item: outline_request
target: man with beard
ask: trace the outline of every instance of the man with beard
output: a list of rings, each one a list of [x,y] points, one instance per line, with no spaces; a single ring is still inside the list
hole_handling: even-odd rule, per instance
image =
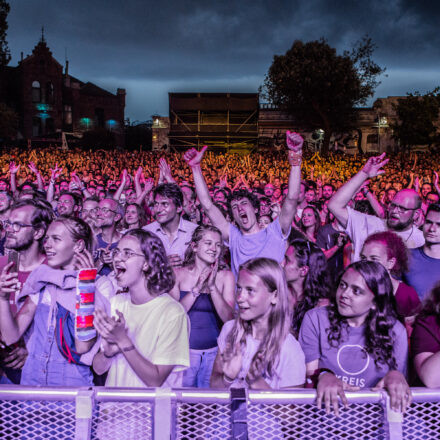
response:
[[[53,216],[53,211],[49,203],[39,200],[23,200],[14,204],[11,208],[9,219],[4,222],[6,235],[5,248],[19,253],[19,268],[13,268],[9,266],[7,256],[0,257],[0,273],[6,270],[18,272],[18,279],[19,283],[16,293],[10,295],[10,306],[13,314],[15,315],[17,311],[15,299],[21,288],[31,272],[33,270],[45,261],[45,256],[43,252],[43,241],[49,224],[52,220]],[[14,347],[8,347],[0,351],[0,366],[5,372],[9,379],[14,383],[19,383],[20,379],[21,369],[24,363],[27,353],[23,344],[18,344]]]
[[[423,233],[425,240],[425,244],[418,248],[409,250],[409,267],[408,271],[404,276],[405,282],[413,287],[417,292],[422,301],[440,279],[440,204],[431,204],[428,208],[423,229]]]
[[[72,216],[77,217],[81,209],[81,200],[79,196],[74,193],[68,192],[61,194],[58,200],[57,207],[57,214],[65,216]]]
[[[347,206],[351,199],[360,189],[366,180],[373,178],[384,173],[383,167],[388,161],[384,153],[379,156],[370,158],[361,170],[340,188],[331,199],[328,205],[329,209],[345,229],[353,244],[353,256],[352,261],[358,261],[363,244],[366,238],[373,233],[388,230],[394,232],[402,238],[408,249],[416,248],[425,244],[423,234],[414,224],[416,216],[421,207],[421,198],[416,191],[409,189],[400,190],[395,196],[387,208],[386,219],[358,212]]]

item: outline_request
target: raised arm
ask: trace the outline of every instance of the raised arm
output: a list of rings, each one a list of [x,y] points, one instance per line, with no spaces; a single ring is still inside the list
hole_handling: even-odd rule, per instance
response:
[[[28,168],[36,175],[37,180],[37,184],[38,190],[43,191],[44,191],[44,183],[41,174],[33,161],[28,164]]]
[[[210,219],[214,226],[216,226],[221,232],[224,240],[229,240],[229,224],[219,209],[214,204],[209,194],[209,191],[204,178],[200,165],[204,154],[208,147],[204,146],[200,152],[193,148],[184,153],[184,158],[185,160],[192,170],[197,195],[202,207]]]
[[[121,180],[121,182],[117,190],[113,196],[113,199],[119,202],[119,200],[125,188],[127,181],[127,173],[128,175],[127,169],[124,169],[122,173]]]
[[[344,228],[347,226],[348,218],[348,213],[347,206],[349,202],[354,195],[359,190],[366,180],[377,176],[385,172],[382,168],[388,163],[389,159],[385,159],[385,152],[382,155],[369,158],[363,168],[337,191],[332,197],[328,205],[328,208],[341,224]]]
[[[303,139],[299,134],[288,131],[286,133],[286,141],[289,149],[288,156],[289,163],[291,167],[289,176],[288,187],[288,192],[282,206],[279,218],[279,223],[284,234],[288,233],[296,213],[298,198],[299,198],[301,178],[301,173],[302,153]]]
[[[20,165],[15,165],[15,161],[11,161],[9,165],[10,177],[10,185],[12,194],[15,196],[17,191],[16,179],[16,175],[20,169]]]
[[[54,198],[55,188],[55,184],[56,180],[62,171],[62,168],[58,168],[58,164],[56,164],[55,168],[51,170],[51,175],[47,192],[47,196],[46,197],[48,202],[50,203],[52,202]]]

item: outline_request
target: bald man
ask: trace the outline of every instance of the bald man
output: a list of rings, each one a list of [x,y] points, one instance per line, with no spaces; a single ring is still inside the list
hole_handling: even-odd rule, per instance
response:
[[[388,206],[385,220],[380,218],[355,211],[347,206],[349,202],[367,180],[375,177],[384,173],[383,168],[388,161],[384,154],[370,158],[361,170],[339,189],[330,200],[328,207],[348,234],[353,244],[353,250],[352,261],[358,261],[363,244],[366,238],[373,233],[387,230],[391,230],[400,236],[408,248],[411,249],[423,246],[425,242],[423,234],[414,224],[414,220],[419,213],[422,202],[420,196],[416,191],[409,189],[404,189],[398,192]]]

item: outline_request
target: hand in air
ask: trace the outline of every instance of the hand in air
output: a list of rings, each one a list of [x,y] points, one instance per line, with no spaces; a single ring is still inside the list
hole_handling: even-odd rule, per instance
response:
[[[204,154],[208,147],[208,146],[204,145],[200,152],[193,148],[189,150],[184,153],[184,159],[190,167],[194,167],[200,165],[201,162]]]

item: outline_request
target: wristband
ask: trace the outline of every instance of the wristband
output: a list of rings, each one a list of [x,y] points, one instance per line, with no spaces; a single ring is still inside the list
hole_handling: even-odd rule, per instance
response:
[[[334,372],[329,369],[323,368],[322,367],[319,371],[318,377],[320,378],[323,374],[328,373],[333,374],[334,376]]]
[[[223,378],[224,382],[228,384],[232,384],[235,380],[236,379],[232,379],[227,376],[223,373]]]
[[[105,358],[109,359],[113,358],[116,354],[120,353],[120,351],[117,352],[112,355],[108,355],[104,352],[106,351],[104,351],[102,352]]]
[[[127,352],[134,350],[135,350],[135,346],[133,345],[123,348],[122,347],[120,351],[124,353]]]

